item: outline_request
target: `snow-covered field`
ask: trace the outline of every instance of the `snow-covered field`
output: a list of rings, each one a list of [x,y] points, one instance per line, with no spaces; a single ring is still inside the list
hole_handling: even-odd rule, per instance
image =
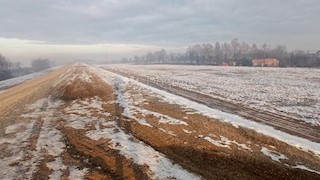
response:
[[[5,89],[9,87],[17,85],[21,83],[35,78],[48,73],[59,68],[60,66],[59,67],[55,67],[44,70],[39,72],[31,73],[26,75],[13,78],[1,81],[0,82],[0,90],[3,89]]]
[[[194,91],[214,97],[233,102],[242,103],[248,106],[263,110],[280,113],[295,117],[315,125],[320,125],[320,69],[294,68],[267,68],[245,67],[227,67],[205,66],[161,65],[108,65],[107,68],[114,68],[133,75],[143,76],[154,83],[176,86],[189,90]]]

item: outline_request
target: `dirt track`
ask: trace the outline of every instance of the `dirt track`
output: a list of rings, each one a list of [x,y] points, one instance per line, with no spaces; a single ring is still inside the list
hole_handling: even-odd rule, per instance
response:
[[[87,66],[78,65],[59,70],[37,79],[20,85],[0,94],[1,108],[1,131],[0,148],[2,152],[0,157],[4,160],[13,161],[9,164],[0,164],[2,168],[11,168],[5,173],[0,173],[0,178],[13,177],[17,179],[44,179],[58,177],[69,180],[75,174],[87,179],[182,179],[174,175],[170,176],[157,177],[158,171],[166,167],[161,167],[161,163],[165,157],[172,162],[167,164],[176,169],[178,164],[189,177],[195,176],[205,179],[319,179],[319,174],[299,169],[291,168],[299,163],[320,172],[320,158],[311,153],[303,151],[277,140],[244,128],[237,128],[229,124],[220,122],[176,105],[163,102],[161,98],[129,81],[127,84],[119,79],[108,83],[104,81]],[[155,157],[146,157],[142,158],[132,157],[124,149],[128,148],[135,153],[142,153],[140,147],[156,153]],[[260,152],[264,146],[276,154],[284,154],[287,158],[277,162]],[[26,139],[18,146],[19,140],[11,141],[10,138],[19,137],[19,133],[24,133],[28,127],[34,121],[29,134],[26,132]],[[127,114],[128,107],[121,103],[121,97],[133,108],[133,116]],[[215,145],[203,138],[218,140],[221,146]],[[154,166],[146,161],[153,158],[157,159],[158,164]],[[22,152],[23,156],[15,161],[11,157]],[[181,120],[176,124],[163,121],[166,119]],[[18,123],[27,123],[17,128],[7,128]],[[31,104],[42,98],[46,98],[37,106]],[[113,136],[127,141],[118,141]],[[224,142],[222,137],[229,140]],[[82,73],[86,75],[84,79]]]

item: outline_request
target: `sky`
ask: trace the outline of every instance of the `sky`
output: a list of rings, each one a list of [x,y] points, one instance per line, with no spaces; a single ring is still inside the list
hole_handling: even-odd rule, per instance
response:
[[[119,59],[125,56],[129,57],[135,55],[157,50],[164,48],[170,51],[184,51],[187,46],[198,43],[228,42],[235,38],[250,43],[256,43],[260,46],[264,43],[274,46],[279,44],[286,45],[290,50],[298,49],[315,51],[320,49],[320,0],[270,0],[266,1],[248,0],[123,0],[10,0],[0,0],[0,53],[15,61],[29,62],[35,58],[49,58],[58,62],[65,62],[80,59],[105,60]]]

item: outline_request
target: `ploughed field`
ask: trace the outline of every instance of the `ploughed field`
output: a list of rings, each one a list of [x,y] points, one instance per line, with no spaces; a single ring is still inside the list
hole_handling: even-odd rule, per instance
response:
[[[259,109],[260,104],[252,104],[245,102],[240,105],[231,97],[222,95],[232,90],[220,89],[221,94],[213,94],[214,85],[204,83],[211,80],[211,76],[205,78],[201,74],[210,73],[212,69],[205,70],[197,67],[191,71],[193,66],[105,66],[99,67],[82,64],[74,64],[54,71],[5,90],[0,93],[0,168],[1,166],[0,179],[320,179],[320,145],[313,133],[307,134],[289,131],[264,122],[271,115],[282,121],[292,121],[296,128],[308,128],[314,133],[318,133],[317,109],[312,109],[315,113],[309,119],[301,115],[287,112],[278,113],[277,105],[270,113],[268,106],[273,107],[271,101],[266,101],[266,109]],[[192,85],[192,80],[184,69],[189,69],[191,73],[198,74],[205,79]],[[171,78],[187,78],[177,84],[171,84]],[[256,113],[262,119],[249,119]],[[161,83],[156,82],[162,78],[170,79]],[[159,78],[155,81],[149,82],[150,77]],[[189,88],[198,84],[203,83],[196,89]],[[316,98],[310,94],[309,99]],[[220,74],[222,79],[227,75]],[[302,126],[296,125],[298,120]],[[313,114],[305,110],[306,114]],[[151,76],[149,73],[157,72]],[[230,73],[230,69],[224,73]],[[318,102],[314,102],[317,107]]]

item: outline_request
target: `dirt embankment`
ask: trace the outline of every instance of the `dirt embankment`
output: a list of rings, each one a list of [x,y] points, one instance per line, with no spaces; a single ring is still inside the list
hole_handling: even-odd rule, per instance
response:
[[[130,160],[119,154],[119,151],[110,148],[108,140],[100,140],[96,141],[91,139],[86,136],[86,131],[95,130],[98,123],[94,120],[86,125],[86,130],[76,129],[67,126],[64,117],[58,122],[60,123],[59,128],[64,135],[65,142],[67,146],[65,154],[66,158],[64,163],[69,165],[76,164],[78,167],[90,169],[88,173],[85,177],[89,179],[149,179],[147,173],[147,167],[137,165]],[[72,106],[72,103],[93,98],[99,98],[104,102],[113,102],[103,105],[103,111],[110,114],[106,121],[111,120],[111,121],[116,119],[116,104],[114,103],[115,97],[114,91],[112,86],[102,81],[101,79],[91,72],[86,72],[86,74],[90,76],[88,81],[84,81],[81,77],[77,76],[87,70],[87,67],[76,67],[72,73],[71,77],[75,77],[71,82],[69,77],[59,83],[56,87],[52,89],[51,93],[54,99],[65,101],[64,109]],[[93,116],[88,118],[88,120],[96,118],[106,118],[93,111]]]

